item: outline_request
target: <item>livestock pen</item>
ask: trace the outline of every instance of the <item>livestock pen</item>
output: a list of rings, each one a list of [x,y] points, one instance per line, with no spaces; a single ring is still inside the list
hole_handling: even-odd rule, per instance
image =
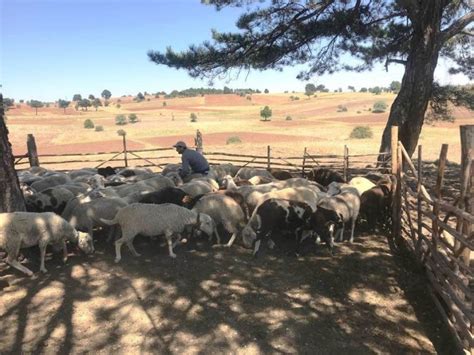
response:
[[[392,150],[397,152],[391,163],[391,173],[397,177],[397,188],[393,197],[391,245],[380,235],[361,233],[353,244],[341,243],[333,257],[320,248],[314,249],[301,260],[273,254],[262,260],[252,260],[243,248],[213,249],[202,243],[190,247],[190,253],[180,253],[175,261],[159,255],[142,239],[137,240],[143,256],[115,266],[111,246],[99,240],[98,256],[82,261],[74,257],[66,267],[59,264],[50,275],[29,280],[14,280],[5,274],[5,267],[0,265],[0,286],[5,277],[8,284],[0,298],[0,321],[10,325],[0,336],[1,347],[13,351],[155,351],[180,352],[221,351],[260,353],[273,352],[332,352],[336,351],[377,352],[455,352],[455,347],[470,350],[472,346],[471,268],[464,255],[472,250],[468,231],[474,218],[459,201],[455,207],[442,200],[437,190],[423,184],[423,166],[421,153],[416,164],[411,161],[396,138],[392,143]],[[387,170],[376,166],[378,154],[363,155],[353,154],[345,146],[340,155],[311,154],[311,147],[305,149],[301,156],[286,156],[269,148],[259,155],[203,151],[211,164],[232,163],[236,165],[288,170],[303,176],[314,167],[329,167],[340,172],[346,178],[363,173]],[[129,150],[122,151],[59,155],[37,155],[36,162],[45,167],[63,170],[87,166],[147,166],[158,172],[168,163],[179,163],[179,157],[172,148]],[[31,152],[16,157],[17,169],[27,168],[34,157]],[[407,246],[409,257],[392,255],[402,245]],[[439,307],[441,318],[449,325],[445,329],[433,307]],[[428,284],[417,270],[421,266],[428,276]],[[467,187],[459,200],[464,202],[470,191]],[[440,181],[442,185],[443,159],[440,159]],[[455,215],[459,221],[454,223],[448,219]]]

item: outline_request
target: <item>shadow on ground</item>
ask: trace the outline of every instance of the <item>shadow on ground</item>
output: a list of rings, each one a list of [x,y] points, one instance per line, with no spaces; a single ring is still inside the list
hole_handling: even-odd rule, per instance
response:
[[[287,257],[282,248],[267,252],[259,259],[251,258],[250,251],[238,246],[228,249],[210,248],[205,242],[177,247],[177,260],[168,257],[164,246],[145,238],[137,238],[135,244],[142,257],[134,258],[124,249],[122,263],[114,264],[113,246],[98,241],[94,257],[72,255],[66,266],[55,255],[46,263],[50,273],[29,278],[0,264],[0,339],[1,352],[56,352],[130,351],[172,353],[244,352],[249,353],[317,353],[340,352],[377,353],[454,352],[454,347],[426,291],[426,280],[416,272],[406,271],[404,258],[392,256],[385,237],[367,235],[357,238],[354,244],[340,243],[334,257],[330,257],[324,248],[311,246],[304,257]],[[30,267],[35,271],[39,269],[37,259],[32,257]]]

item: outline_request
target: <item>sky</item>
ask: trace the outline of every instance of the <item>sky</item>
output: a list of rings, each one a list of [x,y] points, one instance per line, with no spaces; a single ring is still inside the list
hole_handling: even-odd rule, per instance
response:
[[[0,0],[0,91],[5,97],[28,100],[54,101],[58,99],[71,99],[74,94],[99,96],[103,89],[111,90],[113,96],[118,96],[146,92],[181,90],[192,87],[208,87],[207,82],[192,78],[185,72],[154,64],[148,59],[147,52],[151,50],[163,51],[169,46],[177,50],[186,49],[188,45],[201,43],[211,38],[211,29],[222,31],[235,31],[235,23],[242,9],[228,8],[217,12],[214,7],[202,5],[200,0]],[[295,66],[281,71],[251,71],[231,80],[215,80],[214,87],[221,88],[225,85],[234,88],[268,89],[272,92],[303,91],[306,83],[295,78],[302,67]],[[359,87],[388,86],[391,81],[401,81],[403,74],[402,65],[392,64],[387,72],[381,65],[370,72],[359,73],[343,72],[313,78],[308,82],[325,85],[332,90],[340,88],[346,91],[348,85]],[[434,77],[443,84],[463,84],[468,82],[467,78],[461,75],[452,76],[447,73],[447,64],[440,61]]]

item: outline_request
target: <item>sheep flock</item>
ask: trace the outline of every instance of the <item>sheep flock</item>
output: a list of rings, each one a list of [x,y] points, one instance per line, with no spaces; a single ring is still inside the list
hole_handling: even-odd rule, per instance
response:
[[[6,263],[30,276],[33,272],[18,262],[19,249],[38,245],[41,253],[41,272],[47,272],[44,261],[47,246],[51,245],[55,250],[62,249],[66,260],[68,243],[76,244],[85,254],[94,252],[93,241],[103,237],[110,243],[115,243],[116,263],[122,260],[121,247],[125,243],[133,256],[141,257],[132,244],[137,235],[154,238],[162,236],[167,241],[169,257],[175,258],[174,247],[193,238],[206,238],[217,246],[231,247],[235,242],[252,250],[256,256],[266,247],[273,248],[281,238],[292,240],[295,248],[287,252],[298,255],[303,241],[309,238],[332,254],[336,252],[334,242],[353,241],[357,222],[372,230],[386,224],[393,190],[393,179],[388,175],[357,176],[346,182],[337,172],[322,168],[312,170],[305,179],[286,171],[270,172],[266,170],[225,164],[212,166],[207,177],[200,177],[184,183],[176,172],[179,166],[169,165],[159,174],[145,168],[85,168],[66,172],[52,171],[37,166],[17,173],[24,196],[27,212],[0,213],[0,249],[7,253]]]

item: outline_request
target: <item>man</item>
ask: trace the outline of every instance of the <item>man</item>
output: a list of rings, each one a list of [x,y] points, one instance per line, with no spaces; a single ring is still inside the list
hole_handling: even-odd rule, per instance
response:
[[[177,152],[182,155],[182,166],[179,172],[179,174],[185,182],[190,180],[195,177],[204,176],[209,172],[209,165],[205,157],[194,150],[187,148],[186,143],[182,141],[178,141],[173,147],[175,147]]]

